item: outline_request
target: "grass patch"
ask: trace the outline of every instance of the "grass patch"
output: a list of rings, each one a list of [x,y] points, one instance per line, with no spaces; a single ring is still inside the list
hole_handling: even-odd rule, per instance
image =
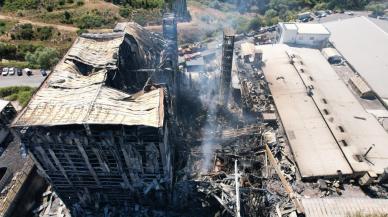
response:
[[[31,64],[26,61],[21,61],[12,60],[8,61],[0,62],[0,67],[14,67],[23,69],[24,68],[38,69],[41,68],[37,65]]]
[[[6,20],[0,20],[0,35],[7,33],[16,23],[17,22]]]
[[[4,87],[0,88],[0,98],[5,98],[6,100],[13,101],[18,101],[23,107],[27,105],[28,102],[32,96],[36,88],[34,88],[26,86],[12,86],[10,87]]]

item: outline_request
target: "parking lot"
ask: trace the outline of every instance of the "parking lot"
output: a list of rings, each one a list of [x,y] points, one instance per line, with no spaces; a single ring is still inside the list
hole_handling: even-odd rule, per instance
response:
[[[0,75],[0,87],[17,86],[26,86],[37,87],[43,82],[46,77],[42,76],[39,70],[32,70],[32,75],[28,76],[24,72],[22,76],[14,75],[10,75],[4,76]]]

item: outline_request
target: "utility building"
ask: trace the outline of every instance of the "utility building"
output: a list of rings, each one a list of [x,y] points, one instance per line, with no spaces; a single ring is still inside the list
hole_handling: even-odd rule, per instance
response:
[[[316,24],[294,23],[278,23],[278,42],[291,45],[300,45],[317,48],[321,48],[326,46],[328,42],[330,36],[330,32],[321,24]]]
[[[99,209],[107,204],[120,207],[136,204],[151,206],[164,206],[168,201],[168,193],[172,183],[172,148],[169,140],[170,136],[169,115],[172,109],[169,93],[169,86],[159,85],[148,85],[156,82],[146,79],[152,75],[146,70],[153,69],[156,74],[171,71],[157,67],[164,64],[161,58],[165,44],[162,38],[145,30],[137,24],[128,23],[114,33],[88,34],[79,37],[63,59],[56,67],[12,125],[20,135],[22,143],[30,152],[41,172],[68,207],[77,204],[74,212],[81,213],[80,209]]]

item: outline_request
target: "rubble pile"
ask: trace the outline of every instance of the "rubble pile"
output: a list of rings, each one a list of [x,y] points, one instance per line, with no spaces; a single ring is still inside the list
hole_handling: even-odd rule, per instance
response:
[[[264,112],[274,112],[275,110],[265,79],[263,74],[256,69],[243,63],[239,62],[239,74],[241,78],[241,83],[242,103],[244,112],[248,114],[254,114],[258,115]]]
[[[58,217],[71,217],[69,210],[68,210],[63,202],[58,196],[55,192],[52,191],[51,187],[50,185],[42,195],[42,201],[40,201],[40,205],[32,211],[34,215],[32,216],[37,217],[49,217],[53,216]]]

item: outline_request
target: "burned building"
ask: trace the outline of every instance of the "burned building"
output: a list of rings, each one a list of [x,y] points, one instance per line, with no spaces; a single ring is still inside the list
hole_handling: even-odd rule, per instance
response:
[[[176,15],[178,19],[178,20],[183,21],[188,21],[190,20],[190,16],[189,12],[187,8],[187,1],[185,0],[173,0],[172,7],[173,11]]]
[[[2,143],[9,133],[9,129],[8,126],[11,122],[14,117],[15,117],[16,113],[15,109],[9,101],[1,100],[0,101],[0,143]],[[1,154],[1,150],[0,152]]]
[[[172,112],[168,85],[156,85],[152,74],[167,72],[163,67],[162,54],[166,44],[161,36],[150,33],[135,23],[127,23],[116,29],[114,33],[94,34],[85,34],[78,38],[67,54],[55,68],[14,122],[13,126],[20,136],[22,144],[28,149],[41,172],[68,207],[74,207],[73,212],[83,216],[86,210],[103,208],[106,204],[128,207],[133,203],[151,206],[163,206],[168,200],[168,193],[172,183],[172,147],[170,143],[170,126],[169,117]]]

